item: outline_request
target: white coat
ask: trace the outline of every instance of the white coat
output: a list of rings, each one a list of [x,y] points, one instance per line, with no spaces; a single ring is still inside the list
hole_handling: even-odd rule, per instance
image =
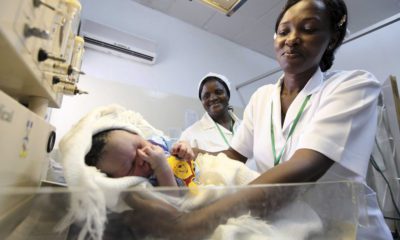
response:
[[[215,152],[225,150],[229,148],[229,145],[225,141],[212,118],[210,117],[208,113],[205,113],[202,118],[182,132],[180,140],[184,140],[190,143],[191,147],[195,147],[209,152]],[[240,120],[235,116],[231,113],[232,117],[235,121],[233,128],[233,132],[218,124],[220,130],[229,144],[232,138],[234,134],[237,130],[240,124]]]
[[[380,89],[380,84],[371,73],[359,70],[322,73],[319,69],[308,82],[292,103],[287,112],[283,124],[281,124],[280,97],[282,78],[275,85],[267,85],[260,88],[253,94],[250,101],[245,110],[242,123],[231,142],[231,147],[241,154],[249,158],[253,157],[260,172],[264,172],[274,166],[274,159],[271,141],[271,104],[273,104],[273,112],[272,119],[275,136],[276,153],[279,153],[285,144],[290,127],[300,108],[305,98],[311,94],[311,98],[305,108],[292,136],[289,140],[280,161],[287,161],[299,149],[313,149],[336,161],[319,181],[334,181],[349,180],[364,183],[375,134],[377,119],[376,105]],[[368,228],[358,227],[357,239],[391,239],[391,234],[376,203],[376,197],[374,192],[370,191],[366,195],[368,204],[369,224]]]

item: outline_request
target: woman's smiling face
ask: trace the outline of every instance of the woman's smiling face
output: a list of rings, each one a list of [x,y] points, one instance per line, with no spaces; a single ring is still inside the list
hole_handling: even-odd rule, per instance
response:
[[[209,80],[203,85],[201,93],[201,101],[204,108],[207,112],[213,119],[224,114],[225,111],[227,111],[229,104],[229,98],[225,88],[219,81],[215,80]]]
[[[297,3],[287,10],[280,21],[278,26],[274,43],[276,57],[281,67],[285,73],[297,74],[309,71],[314,72],[319,66],[322,56],[330,44],[333,40],[333,35],[330,29],[330,25],[326,7],[323,1],[315,0],[304,0]]]

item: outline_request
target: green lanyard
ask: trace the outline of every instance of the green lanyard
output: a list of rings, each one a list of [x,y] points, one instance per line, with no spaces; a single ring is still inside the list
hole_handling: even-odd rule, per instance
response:
[[[297,124],[305,108],[305,107],[311,96],[312,95],[308,95],[303,102],[300,109],[295,118],[290,129],[288,136],[284,145],[278,156],[276,156],[275,144],[275,140],[273,122],[273,102],[271,102],[271,113],[270,120],[271,124],[270,127],[271,135],[272,149],[274,157],[274,166],[278,165],[280,161],[288,141],[292,135]]]
[[[220,134],[227,145],[229,148],[230,146],[230,145],[222,131],[216,122],[214,120],[214,122],[216,126],[219,131]],[[233,129],[233,125],[232,128],[232,133],[234,133]]]

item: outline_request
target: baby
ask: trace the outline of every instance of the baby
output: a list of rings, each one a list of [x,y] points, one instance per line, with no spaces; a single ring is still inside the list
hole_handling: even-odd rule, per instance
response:
[[[185,162],[194,158],[191,150],[185,142],[179,142],[174,145],[171,150],[172,155],[168,157],[169,153],[166,144],[160,143],[153,140],[146,140],[142,137],[132,132],[121,129],[110,129],[98,133],[93,136],[91,148],[85,157],[85,163],[89,166],[94,166],[111,178],[118,178],[128,176],[138,176],[148,178],[153,185],[160,186],[189,186],[194,179],[194,173],[193,164]],[[183,168],[185,163],[190,167]],[[178,161],[173,156],[182,159]],[[187,177],[191,178],[188,183]],[[181,175],[184,169],[185,174]]]

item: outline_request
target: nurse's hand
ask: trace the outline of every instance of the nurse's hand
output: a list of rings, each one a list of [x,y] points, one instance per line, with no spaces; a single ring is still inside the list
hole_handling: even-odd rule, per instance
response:
[[[126,194],[125,200],[128,205],[134,209],[123,213],[123,222],[129,227],[136,237],[141,237],[150,236],[166,238],[172,237],[172,235],[179,236],[182,225],[181,219],[184,214],[176,209],[176,208],[163,201],[156,199],[151,199],[145,198],[133,193],[134,194]]]
[[[185,141],[178,141],[178,142],[174,144],[171,150],[171,154],[183,160],[188,161],[193,160],[195,157],[195,155],[189,143]]]

